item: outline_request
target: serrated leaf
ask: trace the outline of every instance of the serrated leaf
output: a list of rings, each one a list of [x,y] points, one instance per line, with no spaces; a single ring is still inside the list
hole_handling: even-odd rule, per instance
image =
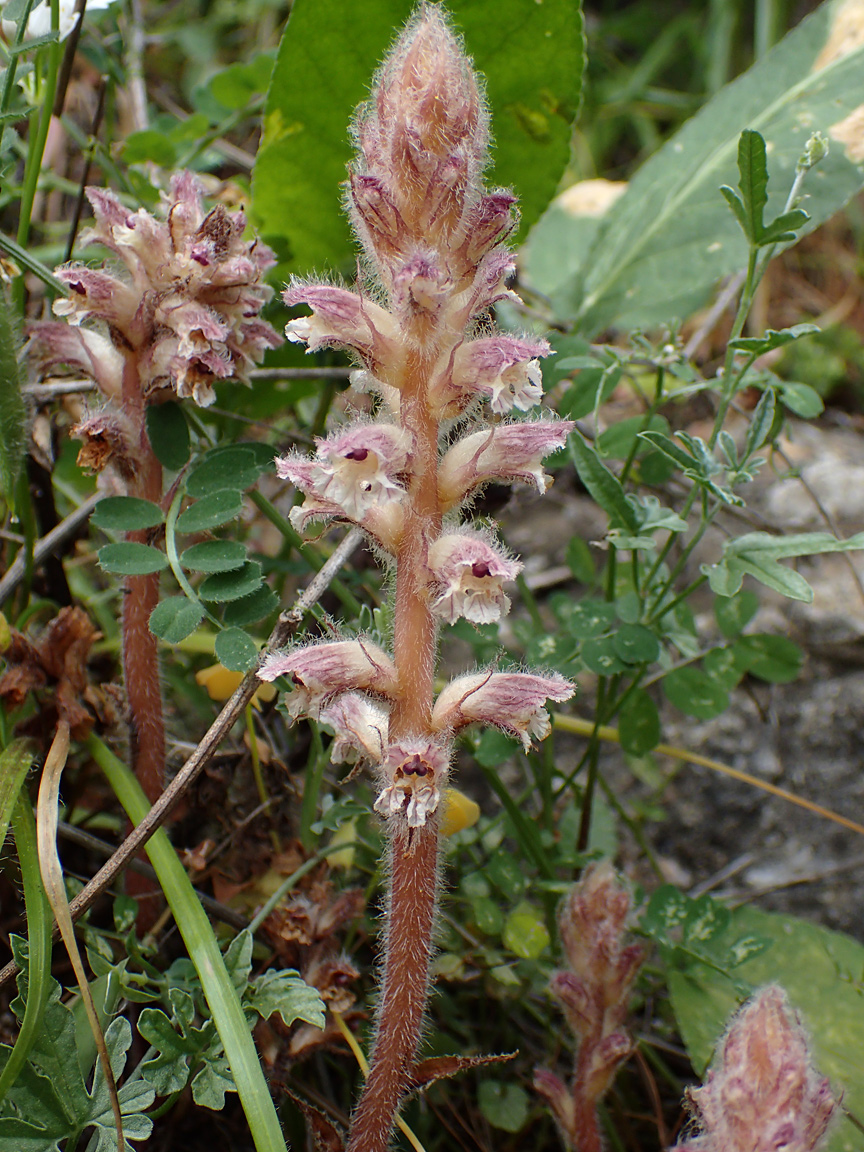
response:
[[[415,8],[413,0],[383,0],[371,5],[362,0],[296,0],[279,51],[265,108],[263,139],[253,174],[253,212],[265,236],[285,237],[292,251],[292,270],[302,273],[327,266],[354,268],[355,252],[341,207],[342,186],[352,151],[347,127],[357,105],[368,97],[370,81],[397,31]],[[523,229],[531,225],[550,202],[570,155],[570,125],[578,106],[584,53],[581,8],[574,0],[547,0],[541,5],[526,5],[523,0],[497,0],[494,15],[494,35],[490,35],[489,10],[469,0],[454,0],[447,7],[486,83],[495,140],[494,162],[486,178],[489,186],[512,186],[519,197]],[[327,100],[321,99],[320,76],[327,75]]]
[[[161,571],[168,566],[168,560],[164,553],[150,545],[132,542],[119,542],[106,545],[99,549],[97,556],[100,567],[105,571],[114,575],[127,576],[149,575]]]
[[[149,622],[150,631],[168,644],[178,644],[196,630],[204,617],[204,611],[201,605],[183,596],[174,596],[160,602],[151,614]]]
[[[229,522],[239,516],[243,507],[243,497],[241,492],[229,489],[214,492],[202,497],[182,512],[176,521],[176,530],[181,533],[195,533],[215,528]]]
[[[824,51],[842,16],[843,5],[823,4],[742,76],[719,92],[636,172],[624,195],[606,212],[596,238],[565,293],[569,307],[560,316],[578,316],[580,331],[589,337],[610,326],[625,329],[653,326],[689,316],[707,300],[717,280],[747,267],[747,242],[717,189],[737,182],[736,157],[741,130],[757,130],[768,144],[771,180],[768,211],[782,211],[795,176],[795,169],[810,132],[819,127],[832,139],[830,152],[804,182],[810,219],[802,230],[810,232],[856,195],[863,181],[853,142],[854,117],[864,101],[864,43],[856,43],[848,53]]]
[[[103,498],[96,506],[90,517],[92,524],[106,531],[137,531],[156,527],[163,522],[164,516],[158,505],[150,501],[134,497],[120,496]]]
[[[221,1055],[222,1047],[214,1026],[210,1020],[201,1028],[194,1027],[194,1003],[191,996],[182,989],[172,988],[169,993],[173,1011],[171,1020],[161,1008],[144,1008],[139,1015],[138,1030],[143,1039],[158,1052],[141,1065],[141,1074],[161,1097],[183,1089],[188,1082],[191,1069],[199,1063]]]
[[[234,601],[246,596],[258,589],[262,580],[262,565],[255,561],[246,561],[242,567],[236,571],[219,573],[208,576],[202,583],[198,591],[203,600],[217,602]]]
[[[25,448],[26,410],[21,389],[20,371],[17,358],[18,341],[16,335],[12,306],[5,291],[0,291],[0,496],[9,508],[14,508],[14,491],[24,458]]]
[[[571,455],[580,479],[596,503],[607,513],[613,526],[623,526],[632,532],[637,531],[639,526],[632,508],[627,501],[623,488],[619,480],[606,466],[597,453],[578,432],[574,431],[569,440]]]
[[[232,671],[246,672],[254,665],[258,654],[258,649],[254,640],[240,628],[228,628],[218,634],[215,641],[215,654],[218,661],[226,668]]]
[[[280,1015],[285,1025],[289,1026],[298,1019],[317,1027],[323,1028],[325,1020],[325,1006],[318,991],[303,980],[299,973],[291,969],[280,970],[272,969],[253,979],[243,997],[244,1005],[252,1008],[265,1020],[275,1013]]]
[[[238,541],[222,540],[210,540],[187,548],[180,556],[180,563],[185,569],[207,573],[215,573],[235,570],[243,566],[247,557],[246,545]]]
[[[148,438],[154,453],[161,464],[172,471],[179,471],[188,461],[190,454],[190,436],[188,424],[181,405],[172,400],[158,405],[148,405],[146,412],[146,426]]]

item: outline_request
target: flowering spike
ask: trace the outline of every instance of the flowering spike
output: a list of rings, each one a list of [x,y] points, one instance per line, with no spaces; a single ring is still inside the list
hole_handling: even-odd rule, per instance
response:
[[[533,738],[544,739],[550,730],[550,720],[543,706],[547,699],[562,701],[569,699],[575,691],[574,685],[558,674],[546,676],[524,673],[476,673],[454,679],[439,695],[432,714],[432,729],[439,732],[455,732],[475,721],[493,725],[520,738],[527,751]]]
[[[561,449],[574,425],[572,421],[542,420],[501,425],[468,435],[451,447],[442,460],[439,475],[439,493],[443,508],[448,510],[459,505],[470,495],[490,481],[519,481],[534,485],[542,495],[550,482],[542,467],[542,461],[548,455]]]
[[[479,533],[462,530],[442,535],[430,546],[428,557],[432,598],[431,607],[436,616],[451,624],[461,617],[479,624],[492,623],[508,612],[510,603],[502,588],[504,583],[515,579],[523,567],[520,563],[511,559],[501,550],[494,547]]]
[[[381,649],[365,640],[326,642],[299,648],[285,654],[273,653],[267,656],[258,671],[258,678],[271,682],[284,675],[294,683],[294,689],[287,698],[288,713],[294,718],[304,716],[318,717],[322,704],[345,691],[362,690],[386,697],[393,695],[398,689],[397,673],[392,661]]]
[[[704,1085],[688,1093],[702,1133],[675,1146],[675,1152],[751,1152],[756,1149],[782,1149],[786,1152],[813,1152],[821,1146],[837,1106],[827,1081],[818,1075],[811,1061],[807,1037],[782,988],[773,985],[759,991],[734,1018]]]

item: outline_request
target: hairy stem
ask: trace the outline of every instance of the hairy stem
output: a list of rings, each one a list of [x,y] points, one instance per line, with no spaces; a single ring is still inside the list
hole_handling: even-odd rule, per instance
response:
[[[156,636],[149,630],[149,618],[159,599],[159,574],[128,577],[124,583],[123,640],[123,668],[129,712],[131,759],[135,775],[151,803],[157,799],[164,785],[164,723]],[[130,353],[126,359],[123,375],[123,394],[124,410],[130,420],[135,438],[134,452],[138,466],[129,485],[129,494],[160,503],[162,496],[162,467],[154,454],[147,435],[145,423],[145,403],[141,391],[138,355]],[[147,531],[127,533],[127,541],[147,543]]]
[[[409,1085],[412,1066],[419,1042],[426,1001],[437,893],[438,820],[413,829],[390,820],[390,885],[381,999],[379,1003],[376,1037],[368,1077],[353,1119],[347,1152],[386,1152],[399,1104]],[[418,353],[406,363],[401,409],[402,424],[412,435],[414,451],[413,477],[406,506],[405,529],[398,554],[394,627],[394,655],[401,689],[390,719],[390,740],[428,733],[432,704],[437,630],[424,593],[428,545],[440,531],[441,519],[438,496],[438,470],[437,423],[427,407],[428,378],[435,358]]]

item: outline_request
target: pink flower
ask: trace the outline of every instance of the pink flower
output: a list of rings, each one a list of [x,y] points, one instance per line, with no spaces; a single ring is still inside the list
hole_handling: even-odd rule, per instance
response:
[[[511,482],[516,480],[534,484],[542,495],[550,482],[542,467],[542,461],[548,455],[561,449],[574,425],[572,421],[541,420],[501,425],[476,432],[465,437],[448,450],[442,461],[439,473],[439,490],[442,506],[445,511],[459,505],[466,497],[489,481],[496,480]]]
[[[288,323],[285,332],[289,341],[307,344],[307,353],[326,347],[344,348],[356,353],[366,367],[374,371],[380,363],[391,361],[398,346],[399,332],[392,315],[374,302],[350,290],[333,285],[317,284],[296,280],[283,293],[283,301],[291,307],[304,302],[312,308],[312,316],[296,318]]]
[[[418,738],[391,745],[381,766],[379,775],[385,786],[375,801],[374,809],[386,816],[404,818],[409,827],[420,827],[425,825],[429,816],[436,811],[449,769],[449,754],[445,748],[427,739]]]
[[[450,382],[451,388],[466,401],[476,394],[488,398],[493,414],[503,414],[515,409],[527,411],[543,400],[542,377],[538,357],[549,355],[550,347],[546,341],[530,341],[506,335],[497,335],[464,343],[455,351]]]
[[[326,642],[298,648],[286,653],[274,653],[266,657],[257,674],[260,679],[271,682],[282,676],[289,678],[295,686],[286,699],[288,714],[294,719],[304,716],[317,718],[323,704],[341,693],[360,690],[387,697],[396,691],[398,683],[396,670],[390,657],[375,645],[363,640]]]
[[[551,726],[549,717],[543,706],[547,698],[559,702],[569,699],[575,691],[575,686],[558,674],[544,676],[528,673],[488,673],[472,673],[453,680],[438,696],[432,713],[432,729],[438,732],[454,732],[475,721],[493,725],[520,739],[527,751],[533,738],[542,740],[549,733]]]
[[[341,693],[319,710],[319,721],[333,729],[335,736],[330,753],[332,763],[352,763],[361,757],[377,764],[383,759],[388,740],[388,715],[384,708],[359,693]]]
[[[406,471],[409,461],[410,438],[404,430],[389,424],[358,424],[325,439],[318,440],[316,458],[311,462],[301,457],[287,457],[277,460],[277,473],[281,478],[290,480],[303,490],[336,506],[351,520],[361,523],[370,509],[401,501],[404,494],[404,486],[400,479]]]
[[[89,317],[105,322],[120,354],[131,349],[141,353],[141,386],[145,395],[167,386],[205,406],[215,399],[212,383],[218,379],[247,379],[249,366],[260,361],[266,349],[282,343],[279,335],[257,315],[272,292],[261,277],[273,263],[272,253],[263,245],[243,239],[246,223],[243,213],[230,214],[221,204],[204,214],[198,181],[190,172],[173,177],[163,222],[143,209],[130,213],[112,192],[96,188],[86,189],[94,214],[94,225],[81,236],[84,243],[99,243],[114,253],[125,266],[126,279],[78,264],[57,271],[71,295],[54,303],[54,313],[77,325]]]
[[[481,534],[467,530],[444,534],[430,546],[428,553],[433,614],[452,624],[461,616],[477,624],[493,623],[508,611],[510,603],[501,586],[506,582],[514,580],[523,566],[494,547]]]
[[[758,1152],[779,1149],[789,1152],[813,1152],[820,1147],[837,1107],[827,1080],[820,1077],[812,1065],[806,1035],[780,986],[770,986],[757,993],[735,1017],[703,1087],[689,1093],[702,1133],[676,1146],[677,1152]]]
[[[27,351],[29,361],[39,375],[55,371],[60,366],[76,369],[95,381],[104,396],[118,398],[122,387],[123,357],[107,337],[92,330],[57,321],[46,321],[37,324],[27,333],[32,336]]]

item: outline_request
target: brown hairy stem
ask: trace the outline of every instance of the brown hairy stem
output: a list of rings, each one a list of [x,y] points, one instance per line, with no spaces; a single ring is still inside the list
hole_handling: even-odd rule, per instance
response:
[[[165,733],[159,670],[157,639],[149,628],[149,618],[159,599],[159,573],[128,577],[124,584],[123,637],[123,667],[129,714],[131,763],[137,779],[152,805],[164,787],[165,750]],[[134,463],[129,481],[129,494],[159,504],[162,498],[162,467],[154,454],[147,435],[145,420],[146,407],[140,384],[138,354],[131,353],[126,357],[122,382],[124,410],[136,442],[132,446]],[[148,543],[147,531],[129,532],[125,538],[131,542]]]
[[[386,1152],[400,1102],[407,1090],[419,1042],[426,1003],[438,885],[438,822],[435,818],[421,828],[407,828],[402,821],[387,821],[391,840],[386,938],[376,1035],[368,1077],[353,1118],[347,1152]],[[428,546],[441,530],[441,517],[438,495],[438,427],[427,403],[428,381],[435,356],[412,355],[406,365],[400,410],[403,426],[413,435],[413,475],[405,510],[405,528],[398,553],[394,623],[394,658],[401,688],[390,716],[390,740],[428,734],[432,704],[437,630],[424,593]]]

